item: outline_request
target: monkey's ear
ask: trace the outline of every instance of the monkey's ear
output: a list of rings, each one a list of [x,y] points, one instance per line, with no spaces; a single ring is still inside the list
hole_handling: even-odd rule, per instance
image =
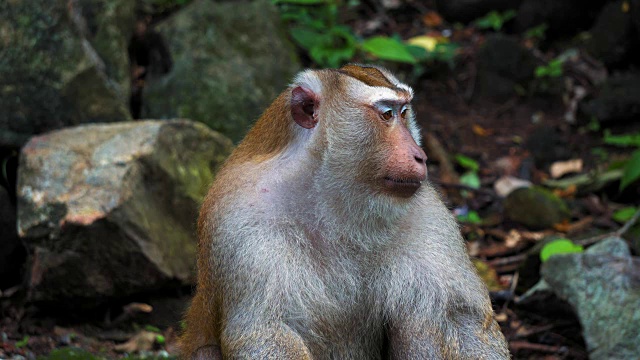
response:
[[[291,99],[291,113],[293,118],[296,123],[304,128],[309,129],[315,127],[318,121],[316,115],[316,111],[319,104],[318,97],[311,90],[298,86],[292,90]]]

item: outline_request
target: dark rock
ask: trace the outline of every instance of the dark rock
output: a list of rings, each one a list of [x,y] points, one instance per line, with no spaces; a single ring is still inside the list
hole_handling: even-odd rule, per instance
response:
[[[504,205],[505,216],[511,220],[524,225],[532,229],[539,229],[550,228],[554,225],[569,219],[570,212],[566,204],[559,198],[552,193],[541,188],[534,187],[530,188],[520,188],[510,193],[505,200]]]
[[[600,60],[610,68],[625,67],[634,56],[633,53],[637,51],[638,43],[630,12],[623,11],[623,1],[619,0],[606,5],[601,12],[594,27],[590,31],[591,37],[586,45],[586,50],[592,55]]]
[[[614,76],[608,79],[602,86],[596,96],[588,100],[583,101],[580,105],[580,111],[584,113],[588,119],[594,118],[603,123],[612,122],[627,122],[631,123],[637,120],[640,116],[640,73],[627,73]]]
[[[0,1],[0,46],[2,53],[0,64],[0,137],[0,146],[18,147],[24,144],[31,135],[67,126],[91,122],[109,122],[130,119],[126,104],[126,92],[105,73],[105,65],[87,39],[83,37],[78,27],[74,8],[77,2],[64,0],[34,0],[30,1]]]
[[[569,159],[570,154],[565,142],[555,128],[547,126],[539,126],[534,129],[525,141],[525,148],[530,152],[536,167],[543,169],[547,167],[556,161]]]
[[[515,21],[516,31],[523,32],[533,27],[543,24],[548,25],[546,33],[547,38],[555,38],[559,36],[576,34],[581,30],[589,28],[597,16],[599,11],[608,0],[592,0],[588,1],[580,0],[525,0],[520,3]]]
[[[531,52],[519,44],[517,39],[500,34],[488,36],[484,45],[478,53],[477,90],[478,94],[483,97],[487,97],[499,101],[504,101],[516,95],[516,86],[528,87],[528,82],[533,79],[537,61]]]
[[[631,0],[630,3],[630,10],[632,21],[634,25],[636,32],[636,38],[640,40],[640,0]]]
[[[554,255],[543,264],[541,272],[544,279],[559,297],[566,300],[573,306],[580,320],[590,359],[635,359],[640,352],[640,313],[637,308],[640,303],[640,259],[632,257],[624,240],[617,238],[610,238],[590,248],[585,253]]]
[[[19,284],[22,280],[22,274],[24,270],[24,263],[26,259],[26,250],[23,245],[17,234],[16,213],[15,207],[10,200],[9,194],[5,188],[0,185],[0,290],[8,288]]]
[[[208,0],[197,0],[156,28],[166,40],[175,63],[170,73],[147,84],[144,95],[143,118],[188,118],[203,122],[238,142],[267,105],[286,87],[299,67],[294,51],[279,28],[280,20],[279,15],[268,1],[216,2]]]
[[[109,125],[87,125],[55,132],[32,138],[22,151],[18,183],[18,229],[33,254],[29,284],[31,298],[35,300],[56,301],[77,298],[92,298],[129,295],[141,291],[160,289],[171,284],[187,285],[193,282],[195,259],[195,223],[199,204],[213,179],[215,170],[231,151],[231,142],[203,125],[185,120],[132,122]]]
[[[516,9],[522,0],[508,1],[510,0],[436,0],[437,11],[446,19],[451,22],[461,22],[466,23],[481,17],[492,11],[503,11],[511,9]]]

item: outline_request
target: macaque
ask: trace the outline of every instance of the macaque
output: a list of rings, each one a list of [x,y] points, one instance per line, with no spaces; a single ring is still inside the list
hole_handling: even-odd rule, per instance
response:
[[[478,277],[467,254],[457,223],[427,180],[426,156],[420,146],[421,138],[411,103],[413,91],[386,70],[375,66],[348,65],[339,69],[302,71],[290,86],[271,104],[223,166],[203,204],[198,223],[199,246],[197,291],[186,317],[186,329],[180,343],[184,358],[202,359],[507,359],[511,356],[494,317],[486,287]]]

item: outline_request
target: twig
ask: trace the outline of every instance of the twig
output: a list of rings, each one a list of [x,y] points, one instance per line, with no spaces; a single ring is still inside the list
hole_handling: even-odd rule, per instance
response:
[[[464,190],[477,193],[491,196],[495,198],[498,196],[494,191],[488,189],[482,188],[474,188],[464,184],[453,183],[447,182],[440,180],[431,180],[431,182],[442,187],[452,188]]]
[[[635,212],[635,213],[623,226],[616,231],[584,239],[577,241],[578,244],[585,246],[593,244],[601,240],[611,237],[621,237],[625,233],[637,222],[640,217],[640,209]]]
[[[521,254],[517,255],[506,257],[495,259],[487,262],[491,267],[509,265],[521,262],[525,260],[527,256],[526,254]]]
[[[556,346],[552,346],[527,342],[528,341],[510,341],[509,343],[510,347],[513,352],[520,350],[530,350],[540,352],[551,353],[555,353],[566,352],[566,347]]]

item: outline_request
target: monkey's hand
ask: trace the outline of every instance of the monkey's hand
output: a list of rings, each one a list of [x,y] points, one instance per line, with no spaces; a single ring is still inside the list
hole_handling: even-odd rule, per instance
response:
[[[262,359],[311,360],[312,358],[309,351],[300,336],[294,331],[284,324],[257,324],[261,321],[257,319],[251,319],[255,326],[239,323],[231,324],[224,329],[221,341],[223,345],[223,354],[225,359]],[[246,314],[239,317],[246,317]]]

